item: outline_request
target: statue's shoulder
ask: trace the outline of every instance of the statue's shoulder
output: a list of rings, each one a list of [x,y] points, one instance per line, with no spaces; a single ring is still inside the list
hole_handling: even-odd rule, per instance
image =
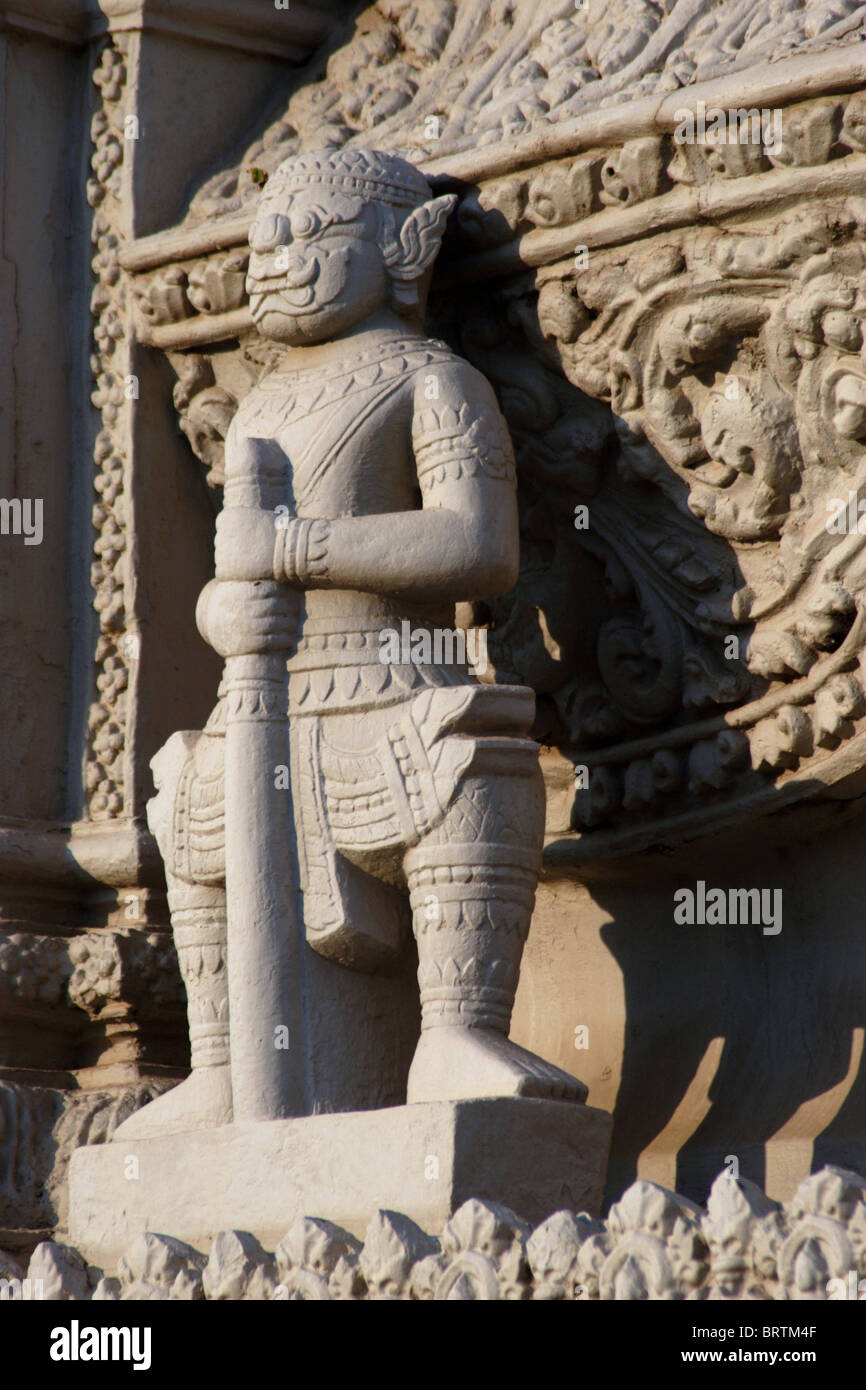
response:
[[[507,427],[491,385],[483,374],[444,344],[430,340],[430,346],[441,350],[415,377],[412,441],[419,478],[423,488],[463,476],[477,477],[479,473],[513,483],[515,478],[513,449]]]
[[[238,408],[233,417],[226,439],[236,439],[251,431],[261,411],[267,408],[274,394],[263,388],[262,383],[268,381],[268,374],[257,383],[252,385],[241,397]]]
[[[475,402],[496,407],[495,395],[488,381],[480,371],[443,341],[431,338],[422,343],[416,353],[424,360],[417,365],[411,360],[416,354],[410,356],[416,392],[429,401],[437,388],[441,397],[462,401],[468,404]]]

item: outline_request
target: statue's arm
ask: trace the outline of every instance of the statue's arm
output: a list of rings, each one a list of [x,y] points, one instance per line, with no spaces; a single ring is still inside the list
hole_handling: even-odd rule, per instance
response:
[[[412,600],[453,602],[502,594],[516,582],[519,556],[518,525],[512,449],[508,433],[488,382],[468,364],[456,360],[435,373],[439,396],[428,400],[430,374],[419,378],[413,414],[413,449],[423,509],[324,521],[298,521],[286,532],[285,575],[305,588],[344,588],[403,596]]]

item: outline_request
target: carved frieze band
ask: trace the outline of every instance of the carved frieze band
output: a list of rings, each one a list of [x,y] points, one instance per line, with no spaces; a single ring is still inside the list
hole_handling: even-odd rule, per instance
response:
[[[777,206],[863,183],[866,142],[866,94],[823,96],[767,111],[746,100],[737,109],[750,114],[743,136],[730,143],[697,132],[694,140],[677,141],[675,128],[666,133],[651,131],[611,146],[602,144],[501,177],[480,176],[477,187],[465,187],[456,212],[458,262],[450,273],[466,279],[513,274],[529,265],[544,265],[582,244],[590,248],[629,242],[663,226],[681,226],[734,214],[746,204]],[[140,339],[165,349],[194,347],[251,329],[244,290],[248,217],[140,240],[121,260],[133,273]],[[694,111],[701,103],[690,94],[682,109]],[[641,214],[621,215],[644,204]],[[740,187],[735,181],[746,178],[756,181]]]
[[[564,1207],[533,1228],[507,1207],[474,1197],[462,1202],[436,1238],[400,1212],[380,1210],[369,1221],[363,1242],[335,1223],[322,1217],[298,1217],[272,1254],[249,1232],[223,1230],[214,1237],[209,1256],[171,1235],[148,1232],[133,1243],[118,1263],[117,1276],[99,1275],[73,1247],[45,1242],[37,1247],[27,1272],[31,1281],[42,1276],[52,1299],[108,1301],[132,1300],[461,1301],[781,1301],[786,1303],[863,1300],[866,1217],[866,1179],[852,1171],[829,1165],[804,1180],[784,1206],[766,1196],[754,1182],[723,1172],[714,1181],[705,1207],[650,1181],[638,1180],[624,1192],[603,1221]],[[80,1144],[112,1133],[117,1119],[100,1095],[66,1122]],[[0,1098],[9,1131],[30,1138],[24,1098],[7,1087]]]

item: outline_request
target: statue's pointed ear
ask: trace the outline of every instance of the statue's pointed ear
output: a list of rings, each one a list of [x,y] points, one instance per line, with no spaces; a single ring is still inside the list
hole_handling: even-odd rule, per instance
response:
[[[392,278],[399,282],[412,282],[422,277],[434,260],[439,249],[447,220],[457,200],[455,195],[443,195],[423,204],[408,214],[400,229],[398,242],[392,244],[385,257]]]

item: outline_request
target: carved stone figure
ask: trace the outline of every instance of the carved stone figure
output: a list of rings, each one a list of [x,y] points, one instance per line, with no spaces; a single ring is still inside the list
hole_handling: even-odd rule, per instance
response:
[[[584,1099],[583,1084],[507,1040],[540,859],[545,804],[536,745],[529,737],[534,695],[524,687],[484,685],[455,655],[455,603],[501,594],[517,579],[518,545],[513,450],[493,392],[480,373],[422,330],[427,285],[454,197],[433,197],[419,172],[397,156],[346,148],[294,156],[269,177],[252,230],[248,283],[252,315],[260,334],[289,350],[242,402],[226,438],[224,508],[217,522],[216,577],[200,596],[199,631],[227,661],[218,703],[204,731],[176,733],[153,761],[158,796],[149,805],[149,822],[164,857],[176,945],[188,996],[193,1071],[188,1080],[132,1117],[118,1133],[125,1138],[311,1111],[298,1060],[274,1045],[271,1030],[288,1026],[303,986],[293,911],[292,859],[297,852],[306,939],[315,950],[351,968],[376,969],[402,950],[407,894],[418,951],[423,1026],[407,1084],[409,1102],[513,1095]]]

